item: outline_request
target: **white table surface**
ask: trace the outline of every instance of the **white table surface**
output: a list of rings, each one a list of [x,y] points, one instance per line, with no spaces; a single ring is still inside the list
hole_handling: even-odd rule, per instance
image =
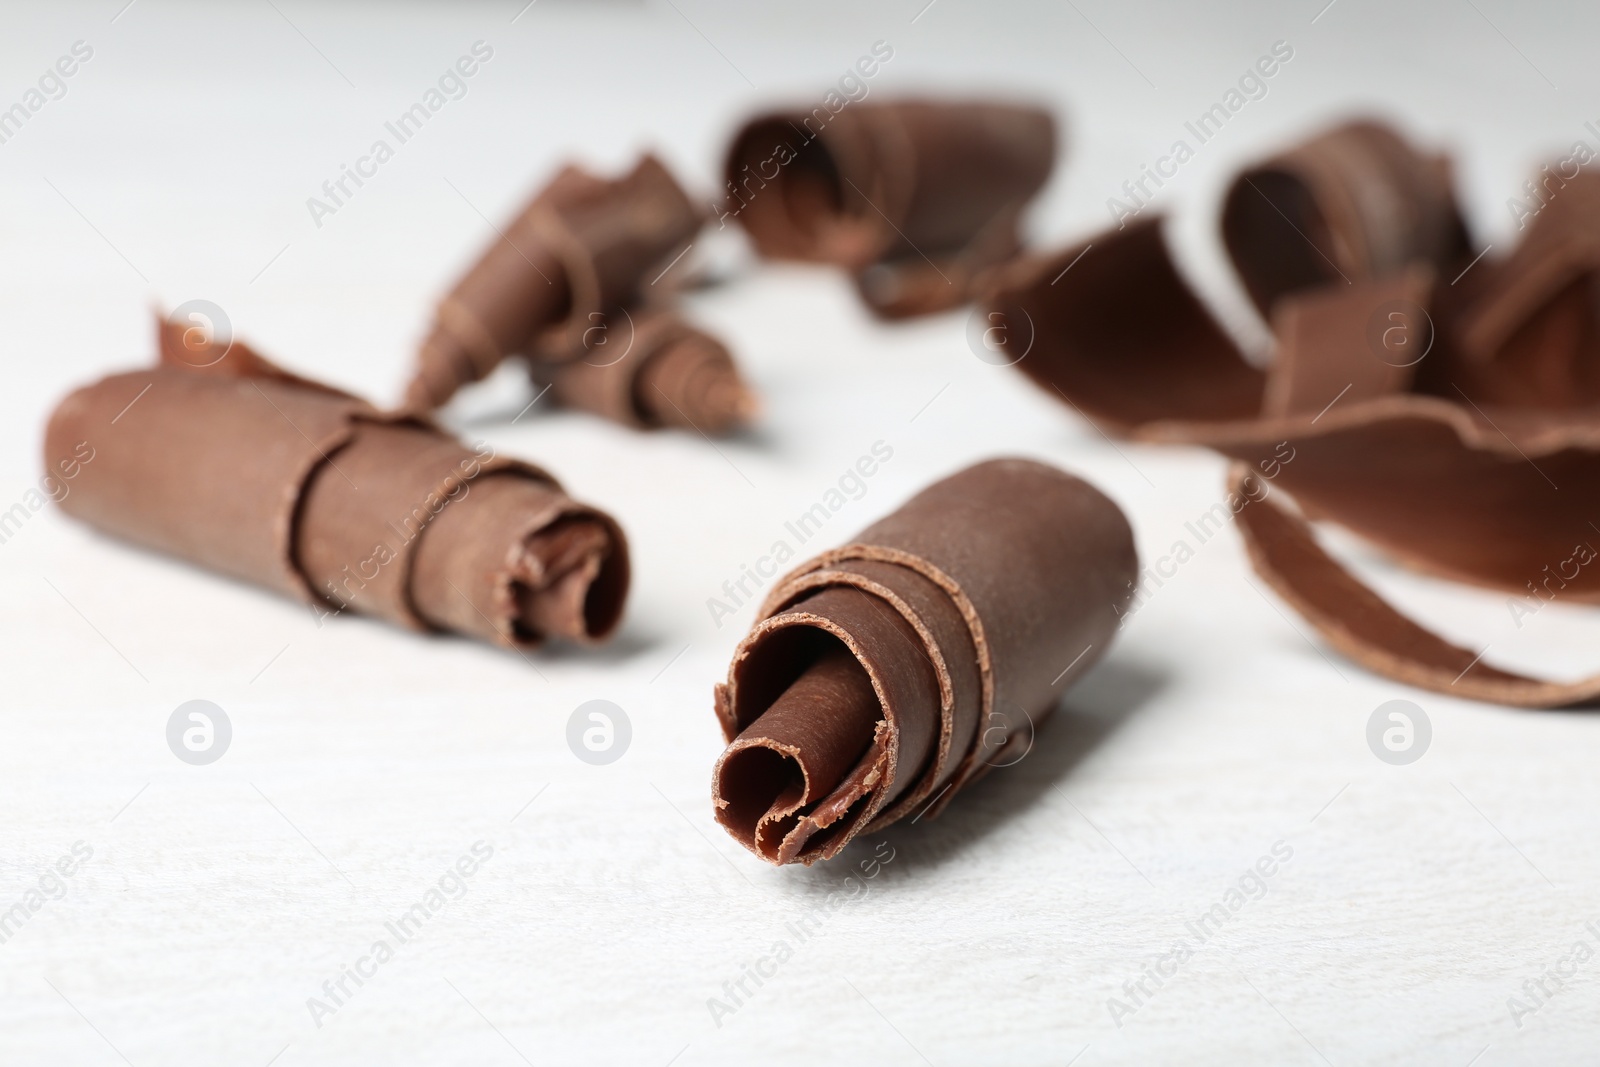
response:
[[[711,821],[708,774],[721,745],[709,699],[752,608],[714,627],[705,604],[877,440],[894,456],[825,531],[836,543],[939,476],[993,453],[1034,455],[1090,477],[1128,510],[1145,556],[1161,555],[1221,493],[1222,464],[1205,452],[1110,444],[1066,408],[967,351],[961,312],[890,327],[869,320],[842,279],[826,270],[756,267],[723,241],[735,280],[695,297],[691,313],[727,337],[767,403],[760,430],[714,448],[687,434],[642,435],[538,408],[512,426],[526,388],[505,374],[448,412],[461,433],[545,464],[629,529],[638,577],[624,630],[608,650],[518,656],[348,617],[318,627],[305,607],[107,539],[46,507],[0,546],[0,912],[16,904],[77,841],[93,856],[0,947],[0,1064],[104,1064],[923,1064],[1592,1063],[1600,1013],[1593,960],[1517,1027],[1506,1002],[1600,929],[1599,722],[1590,714],[1520,712],[1411,691],[1340,661],[1252,580],[1233,530],[1207,543],[1125,628],[1107,657],[1067,698],[1030,756],[961,797],[942,819],[873,835],[834,865],[775,870],[747,855]],[[1596,111],[1595,11],[1484,0],[1461,3],[1116,4],[806,3],[765,11],[705,0],[626,4],[442,5],[102,2],[0,8],[0,107],[82,39],[94,56],[0,151],[0,510],[26,498],[48,409],[70,386],[149,358],[149,308],[202,296],[226,308],[238,332],[293,367],[392,401],[437,295],[506,215],[565,158],[614,171],[651,146],[706,198],[730,127],[758,102],[813,99],[880,38],[895,49],[870,92],[994,89],[1052,102],[1064,119],[1066,154],[1030,225],[1041,242],[1077,240],[1105,226],[1107,198],[1279,39],[1295,57],[1163,191],[1184,263],[1242,331],[1252,330],[1211,231],[1219,190],[1239,164],[1338,115],[1382,109],[1424,142],[1452,146],[1480,245],[1514,240],[1507,200],[1537,161],[1564,154]],[[1573,678],[1595,667],[1594,614],[1551,606],[1518,630],[1501,598],[1410,578],[1363,554],[1370,578],[1489,659]],[[495,57],[337,216],[315,228],[304,202],[478,39]],[[319,1028],[307,1004],[479,840],[495,852],[454,899]],[[1120,1027],[1107,1005],[1278,842],[1293,858]],[[707,1006],[879,846],[894,858],[728,1018]],[[1380,763],[1363,738],[1373,708],[1398,696],[1426,708],[1433,747],[1410,767]],[[592,768],[566,748],[568,714],[596,697],[625,707],[635,736],[620,762]],[[166,748],[167,716],[195,697],[225,708],[235,737],[220,762],[192,768]]]

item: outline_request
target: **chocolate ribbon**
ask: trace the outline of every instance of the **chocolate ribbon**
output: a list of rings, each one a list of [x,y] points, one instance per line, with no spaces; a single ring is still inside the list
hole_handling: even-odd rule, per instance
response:
[[[1600,258],[1600,176],[1547,177],[1541,209],[1510,256],[1474,259],[1442,158],[1424,156],[1382,126],[1356,122],[1242,173],[1226,195],[1221,234],[1244,287],[1271,326],[1275,349],[1266,370],[1252,365],[1185,282],[1168,254],[1159,219],[1129,224],[1062,253],[1013,264],[996,281],[986,302],[1012,342],[1027,351],[1017,368],[1108,431],[1142,440],[1205,445],[1239,461],[1229,478],[1238,491],[1251,469],[1277,471],[1271,484],[1293,499],[1299,515],[1271,498],[1237,512],[1252,565],[1338,649],[1379,674],[1442,693],[1529,707],[1567,706],[1600,696],[1600,676],[1566,684],[1503,670],[1423,629],[1378,597],[1315,543],[1311,521],[1343,525],[1418,570],[1528,599],[1600,603],[1600,568],[1586,568],[1600,536],[1600,318],[1596,315]]]

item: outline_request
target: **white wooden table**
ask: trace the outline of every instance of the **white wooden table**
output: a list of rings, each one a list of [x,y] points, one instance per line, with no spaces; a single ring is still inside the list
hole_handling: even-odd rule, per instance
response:
[[[1146,556],[1160,556],[1221,493],[1221,463],[1205,453],[1110,444],[1071,412],[966,350],[963,313],[889,327],[871,321],[836,274],[752,266],[728,240],[702,242],[738,268],[731,283],[695,297],[692,313],[727,336],[767,402],[760,430],[714,448],[687,434],[643,436],[538,407],[511,424],[529,394],[506,374],[448,413],[460,433],[551,466],[577,494],[617,513],[634,542],[637,582],[625,630],[608,650],[519,657],[349,617],[318,625],[306,608],[101,537],[29,497],[45,415],[70,386],[150,356],[149,306],[205,297],[225,307],[239,333],[294,367],[392,401],[435,297],[538,181],[569,155],[612,170],[652,146],[707,198],[732,123],[760,101],[815,99],[879,39],[894,49],[869,91],[1007,89],[1055,103],[1065,118],[1066,156],[1032,223],[1041,241],[1080,239],[1107,224],[1105,202],[1280,39],[1295,56],[1162,191],[1185,267],[1248,336],[1210,227],[1222,183],[1244,160],[1349,110],[1389,107],[1415,136],[1456,147],[1463,198],[1496,255],[1515,239],[1507,201],[1534,164],[1594,135],[1596,13],[1508,4],[1135,4],[811,3],[763,13],[707,0],[595,5],[184,4],[8,4],[0,14],[0,107],[10,107],[80,40],[93,52],[0,148],[0,511],[24,505],[0,548],[0,921],[0,1062],[8,1064],[806,1064],[1585,1063],[1600,1035],[1599,962],[1572,953],[1600,948],[1599,723],[1592,715],[1516,712],[1412,692],[1340,661],[1252,580],[1232,530],[1206,543],[1135,617],[1019,765],[995,774],[938,820],[871,836],[834,865],[783,871],[759,865],[712,824],[707,779],[720,745],[709,697],[753,608],[713,626],[706,604],[878,440],[894,455],[824,531],[831,545],[957,466],[1006,451],[1047,459],[1093,479],[1128,509]],[[1575,676],[1595,667],[1595,614],[1550,607],[1517,629],[1501,598],[1427,583],[1366,560],[1371,579],[1489,658]],[[478,40],[494,56],[335,213],[313,221],[306,204]],[[1395,697],[1419,702],[1433,725],[1430,751],[1408,767],[1380,762],[1363,735],[1372,709]],[[614,700],[631,718],[631,748],[608,766],[580,763],[564,740],[570,712],[589,699]],[[222,759],[191,767],[167,749],[168,716],[192,698],[223,707],[234,735]],[[388,927],[423,903],[403,942]]]

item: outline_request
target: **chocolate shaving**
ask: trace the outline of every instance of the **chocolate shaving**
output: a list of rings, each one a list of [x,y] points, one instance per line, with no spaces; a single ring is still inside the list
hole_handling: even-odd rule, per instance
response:
[[[703,221],[665,167],[648,155],[626,177],[605,181],[571,165],[562,170],[500,234],[438,307],[434,324],[420,351],[404,403],[410,410],[427,411],[443,405],[464,385],[482,379],[509,356],[525,358],[537,388],[550,387],[551,400],[639,428],[692,425],[708,433],[726,433],[752,416],[755,402],[724,345],[661,306],[668,284],[660,280],[691,244]]]
[[[1043,186],[1053,166],[1056,143],[1054,119],[1042,109],[991,103],[907,101],[852,104],[839,111],[778,111],[753,118],[734,136],[725,165],[728,213],[745,226],[762,256],[834,264],[851,272],[862,297],[879,316],[898,318],[944,310],[970,300],[984,271],[1015,256],[1020,246],[1017,224],[1024,208]]]
[[[529,371],[536,387],[549,390],[555,402],[640,429],[683,428],[714,436],[724,435],[751,422],[758,407],[752,393],[744,386],[730,352],[720,341],[669,311],[651,309],[615,317],[603,343],[595,343],[576,358],[561,362],[532,360]]]
[[[1116,505],[1088,484],[1049,466],[1023,459],[998,459],[968,468],[929,487],[848,544],[803,564],[779,581],[759,611],[759,620],[735,652],[727,683],[716,686],[716,711],[729,746],[715,766],[713,788],[717,818],[745,847],[775,864],[833,858],[859,831],[886,826],[906,815],[935,817],[962,787],[1025,753],[1064,689],[1104,653],[1130,595],[1137,565],[1130,528]]]
[[[612,518],[567,496],[552,476],[532,465],[468,449],[421,418],[382,413],[357,397],[283,371],[241,343],[224,346],[220,357],[186,344],[180,329],[160,329],[161,359],[155,368],[113,375],[70,394],[55,410],[46,433],[45,459],[52,469],[82,441],[99,442],[97,462],[84,466],[64,510],[106,532],[310,602],[320,617],[350,609],[421,629],[459,632],[514,648],[532,648],[549,636],[587,644],[608,637],[619,620],[629,581],[628,547]]]
[[[1107,430],[1144,440],[1206,445],[1240,462],[1230,477],[1236,491],[1265,474],[1298,505],[1298,516],[1270,499],[1244,508],[1237,518],[1255,569],[1337,648],[1379,674],[1451,695],[1540,708],[1588,701],[1600,694],[1600,677],[1564,684],[1504,671],[1416,625],[1369,590],[1316,544],[1308,520],[1338,523],[1419,570],[1538,601],[1600,602],[1600,568],[1583,569],[1600,537],[1594,505],[1600,483],[1600,176],[1559,179],[1509,257],[1476,261],[1451,193],[1447,162],[1411,150],[1396,134],[1368,122],[1341,127],[1241,175],[1227,194],[1222,236],[1246,289],[1273,329],[1274,353],[1265,371],[1253,367],[1191,290],[1169,257],[1159,218],[1101,234],[1068,274],[1079,248],[1008,267],[987,301],[1010,330],[1032,331],[1032,348],[1017,368]]]

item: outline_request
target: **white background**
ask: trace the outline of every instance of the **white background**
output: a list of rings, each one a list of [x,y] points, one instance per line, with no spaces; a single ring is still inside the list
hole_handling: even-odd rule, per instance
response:
[[[963,796],[938,822],[896,827],[811,870],[766,868],[713,825],[707,780],[721,744],[709,699],[752,608],[715,628],[705,605],[879,439],[895,454],[816,542],[837,543],[935,478],[999,452],[1042,457],[1094,480],[1129,512],[1146,559],[1161,555],[1221,493],[1221,464],[1207,453],[1110,444],[1067,409],[966,349],[963,312],[890,327],[869,320],[842,279],[826,270],[753,266],[734,241],[719,245],[733,280],[695,297],[691,313],[727,337],[767,405],[758,430],[714,448],[691,434],[642,435],[538,406],[505,374],[448,412],[462,434],[550,466],[578,497],[612,510],[631,533],[637,578],[625,629],[607,650],[516,655],[346,617],[318,628],[307,608],[112,541],[46,508],[0,548],[0,911],[80,840],[94,856],[0,951],[0,1062],[69,1064],[598,1063],[1149,1064],[1582,1063],[1600,1035],[1595,959],[1517,1028],[1506,1001],[1568,953],[1600,915],[1595,721],[1589,714],[1517,712],[1410,691],[1337,659],[1252,579],[1232,530],[1206,544],[1124,629],[1105,661],[1071,693],[1029,757]],[[880,38],[895,49],[871,93],[995,91],[1048,102],[1063,119],[1065,153],[1030,225],[1040,243],[1085,239],[1108,222],[1105,202],[1280,39],[1295,56],[1162,193],[1183,262],[1246,338],[1252,329],[1217,249],[1213,219],[1223,183],[1240,164],[1341,115],[1381,110],[1425,143],[1452,149],[1478,246],[1514,241],[1507,201],[1537,162],[1566,154],[1596,106],[1595,11],[1492,0],[1405,6],[1373,0],[1200,4],[806,3],[761,12],[710,0],[601,5],[398,5],[101,3],[0,7],[0,106],[8,106],[78,39],[95,55],[0,153],[0,511],[34,486],[46,413],[71,386],[151,357],[149,307],[205,297],[226,308],[239,334],[294,368],[392,402],[436,298],[507,215],[566,158],[612,172],[652,147],[706,200],[735,121],[762,102],[812,102]],[[1517,629],[1502,598],[1419,581],[1365,560],[1371,578],[1489,660],[1576,677],[1596,664],[1593,614],[1552,605]],[[480,38],[495,57],[356,197],[317,229],[304,204]],[[456,900],[319,1029],[307,1003],[478,840],[495,852]],[[1107,1004],[1279,840],[1294,854],[1256,899],[1119,1028]],[[715,1022],[706,1004],[885,840],[896,858],[732,1016]],[[172,709],[194,697],[215,701],[232,717],[233,747],[209,768],[175,760],[163,736]],[[1407,768],[1380,763],[1363,738],[1375,706],[1413,698],[1433,720],[1432,749]],[[613,766],[585,766],[564,742],[568,714],[597,697],[628,710],[633,747]]]

